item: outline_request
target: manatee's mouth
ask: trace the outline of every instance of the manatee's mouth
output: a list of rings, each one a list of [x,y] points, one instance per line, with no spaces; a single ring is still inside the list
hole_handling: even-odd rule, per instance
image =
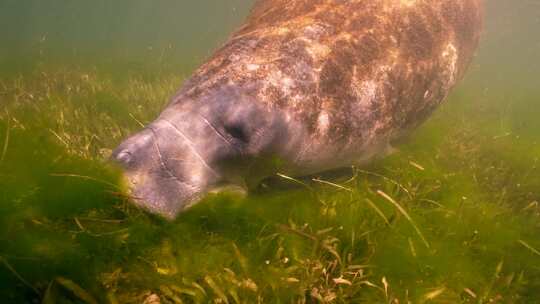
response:
[[[200,156],[193,151],[192,143],[186,141],[185,137],[180,136],[179,131],[168,123],[151,125],[134,137],[129,139],[117,149],[113,155],[113,159],[120,163],[124,170],[124,178],[128,193],[135,205],[152,213],[158,214],[168,219],[173,219],[182,211],[200,200],[206,187],[208,168],[200,160]]]
[[[158,214],[169,219],[174,219],[178,213],[194,204],[200,199],[202,189],[186,180],[182,180],[177,172],[180,168],[174,168],[169,157],[165,155],[162,149],[157,131],[152,127],[147,128],[152,132],[153,140],[152,152],[156,155],[155,159],[157,164],[146,171],[136,173],[128,177],[130,185],[131,193],[134,198],[134,203],[138,206],[150,212]]]
[[[164,177],[158,173],[148,172],[131,175],[129,172],[126,176],[128,187],[128,194],[134,204],[139,207],[147,211],[164,217],[170,220],[174,219],[182,211],[197,203],[202,197],[202,191],[197,187],[178,181],[176,177]]]

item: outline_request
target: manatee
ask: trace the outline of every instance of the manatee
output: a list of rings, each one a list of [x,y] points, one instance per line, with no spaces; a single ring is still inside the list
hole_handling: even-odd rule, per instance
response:
[[[123,142],[113,153],[113,159],[122,166],[131,197],[138,206],[172,220],[181,212],[199,201],[207,192],[225,185],[236,185],[248,188],[279,172],[288,176],[304,176],[336,168],[364,164],[386,153],[393,142],[402,138],[427,119],[464,75],[478,46],[482,24],[482,0],[258,0],[245,22],[183,85],[156,120]]]

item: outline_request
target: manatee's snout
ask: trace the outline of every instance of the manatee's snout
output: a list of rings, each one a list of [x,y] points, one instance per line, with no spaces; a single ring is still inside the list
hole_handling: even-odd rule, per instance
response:
[[[213,184],[219,179],[217,175],[207,162],[208,155],[203,152],[197,150],[196,144],[182,130],[186,128],[168,120],[158,120],[147,127],[143,130],[124,141],[113,153],[111,158],[123,168],[125,180],[127,184],[129,194],[137,205],[153,213],[159,214],[167,218],[172,219],[180,212],[198,200],[208,187]],[[214,143],[207,142],[208,147]]]
[[[133,168],[138,164],[140,165],[145,158],[145,154],[150,152],[154,143],[154,135],[149,129],[145,129],[125,141],[114,151],[112,155],[112,159],[122,166],[125,169]]]
[[[220,90],[211,91],[199,101],[187,100],[170,104],[157,119],[141,131],[124,141],[113,153],[113,159],[123,167],[130,194],[136,204],[149,211],[173,219],[182,211],[199,201],[201,197],[211,190],[232,184],[245,188],[247,181],[254,183],[272,173],[275,165],[295,158],[298,143],[303,133],[292,123],[279,111],[274,111],[258,105],[249,97],[242,94],[234,88],[227,87]],[[280,155],[283,161],[276,161],[276,155]]]

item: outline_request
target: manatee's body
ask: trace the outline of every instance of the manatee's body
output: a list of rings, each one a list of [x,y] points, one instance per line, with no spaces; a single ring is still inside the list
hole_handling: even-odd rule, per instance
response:
[[[477,47],[481,25],[481,0],[259,0],[247,21],[187,82],[156,121],[121,145],[114,156],[124,163],[133,194],[140,205],[170,218],[194,202],[209,189],[225,182],[240,183],[257,181],[278,171],[289,175],[302,175],[367,161],[382,153],[390,143],[423,122],[445,98],[450,90],[463,75]]]

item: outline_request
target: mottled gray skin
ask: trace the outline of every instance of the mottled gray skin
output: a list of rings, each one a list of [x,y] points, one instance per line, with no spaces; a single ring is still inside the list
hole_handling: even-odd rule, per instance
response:
[[[391,142],[401,137],[424,121],[445,98],[456,82],[462,78],[478,44],[482,20],[481,0],[262,0],[257,2],[246,22],[184,85],[162,114],[142,131],[128,139],[115,151],[114,156],[124,167],[129,186],[137,204],[153,212],[172,218],[197,201],[208,191],[223,184],[253,184],[277,172],[295,176],[366,162],[385,152]]]

